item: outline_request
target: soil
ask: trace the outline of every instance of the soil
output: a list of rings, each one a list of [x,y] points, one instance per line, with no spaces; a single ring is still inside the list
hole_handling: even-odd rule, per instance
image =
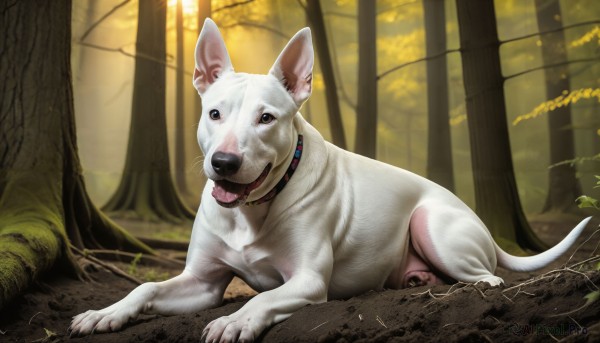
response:
[[[263,342],[402,342],[406,341],[509,342],[521,341],[540,342],[559,340],[570,342],[600,342],[600,300],[586,305],[586,295],[598,290],[600,279],[597,261],[570,269],[563,268],[566,262],[570,266],[591,256],[599,244],[599,236],[595,236],[577,250],[573,258],[568,261],[575,248],[546,269],[533,273],[516,273],[501,269],[496,273],[505,279],[505,286],[493,288],[482,285],[463,284],[395,290],[373,291],[345,300],[338,300],[302,308],[288,319],[268,329],[259,339]],[[227,291],[224,306],[194,314],[167,317],[157,316],[143,316],[128,324],[121,332],[69,338],[67,331],[72,316],[90,309],[100,309],[120,299],[136,286],[132,282],[100,268],[90,273],[96,282],[82,282],[57,272],[51,273],[0,312],[0,342],[199,342],[203,328],[213,319],[232,313],[241,307],[255,293],[239,280],[235,280]],[[550,244],[558,242],[575,224],[572,220],[549,218],[534,219],[531,224],[543,240]],[[149,280],[154,277],[162,278],[179,273],[175,268],[147,269],[141,265],[130,271]],[[587,228],[578,244],[583,243],[598,226],[597,222]],[[124,270],[131,269],[131,264],[119,264]]]

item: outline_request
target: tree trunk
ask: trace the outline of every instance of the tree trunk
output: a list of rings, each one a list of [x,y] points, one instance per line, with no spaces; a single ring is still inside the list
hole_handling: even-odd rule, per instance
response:
[[[164,64],[166,53],[165,41],[166,29],[166,8],[164,0],[139,1],[139,14],[136,47],[136,59],[133,94],[131,124],[127,155],[122,179],[116,192],[105,206],[104,210],[117,213],[121,215],[138,217],[147,220],[164,220],[172,222],[179,222],[184,219],[191,219],[195,216],[182,202],[174,186],[170,173],[165,110],[165,69]]]
[[[516,185],[509,141],[503,85],[499,54],[499,44],[493,0],[457,0],[457,9],[466,100],[466,105],[474,180],[476,211],[495,237],[503,244],[515,241],[520,247],[540,250],[546,247],[532,231],[523,213]]]
[[[358,42],[359,48],[358,71],[357,121],[356,125],[355,144],[354,152],[372,158],[376,158],[377,148],[377,78],[376,43],[376,2],[371,0],[358,0]]]
[[[84,274],[77,266],[70,252],[69,246],[81,248],[120,248],[152,253],[151,249],[135,239],[107,219],[91,202],[85,190],[76,142],[70,62],[71,42],[71,1],[43,1],[21,0],[0,5],[0,76],[3,81],[0,86],[0,210],[0,308],[22,291],[38,276],[60,261],[80,276]]]
[[[582,194],[581,186],[576,176],[576,169],[574,165],[563,164],[549,169],[549,186],[547,198],[542,212],[580,212],[574,200]],[[574,137],[572,127],[570,106],[564,106],[548,113],[548,119],[550,146],[550,165],[575,158]],[[545,65],[559,64],[568,61],[563,30],[552,33],[540,35],[542,46],[542,57]],[[562,27],[562,21],[560,5],[558,0],[535,0],[536,11],[539,31],[544,32]],[[570,89],[569,73],[567,63],[561,66],[545,69],[546,89],[546,95],[547,99],[553,99],[562,94],[562,92]]]
[[[175,100],[176,104],[175,117],[175,147],[174,151],[175,155],[174,161],[175,177],[175,181],[178,191],[182,193],[189,192],[185,177],[186,165],[186,154],[185,143],[186,139],[185,130],[185,101],[184,92],[185,88],[184,57],[184,44],[183,13],[183,0],[177,0],[176,9],[176,64],[177,68],[176,73],[176,82],[175,89],[176,95]]]
[[[427,74],[428,124],[428,146],[427,177],[431,180],[454,192],[454,181],[449,118],[448,90],[447,75],[447,57],[443,55],[439,57],[428,60],[426,64]],[[426,41],[426,56],[432,56],[443,53],[446,49],[445,10],[444,0],[423,0]]]
[[[307,0],[306,5],[306,13],[314,33],[314,39],[325,86],[325,94],[333,143],[343,149],[347,149],[346,140],[342,121],[336,82],[330,53],[320,0]]]

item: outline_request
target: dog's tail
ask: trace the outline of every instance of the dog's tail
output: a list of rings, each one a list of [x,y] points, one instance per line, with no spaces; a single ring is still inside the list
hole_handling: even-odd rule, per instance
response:
[[[592,217],[588,217],[583,220],[559,243],[546,251],[536,255],[526,257],[514,256],[507,253],[500,248],[497,244],[495,245],[498,264],[500,266],[514,271],[523,272],[533,271],[544,267],[558,258],[570,248],[590,221]]]

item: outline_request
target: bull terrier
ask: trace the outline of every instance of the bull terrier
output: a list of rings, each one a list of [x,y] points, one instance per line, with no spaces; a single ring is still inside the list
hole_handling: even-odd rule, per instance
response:
[[[310,29],[302,29],[291,39],[266,76],[234,72],[225,44],[215,23],[207,18],[197,42],[193,83],[202,99],[202,112],[197,138],[205,157],[203,167],[208,178],[193,227],[185,268],[181,274],[167,281],[142,284],[117,303],[97,311],[90,310],[75,317],[69,329],[75,335],[114,331],[142,313],[168,315],[192,313],[220,305],[226,288],[236,274],[259,293],[235,313],[214,320],[204,328],[203,339],[208,342],[254,341],[268,327],[287,318],[303,306],[356,295],[372,290],[457,282],[499,284],[504,281],[493,274],[498,266],[517,271],[530,271],[543,267],[563,254],[574,242],[591,218],[584,219],[560,243],[543,253],[528,257],[515,257],[503,251],[495,242],[484,224],[470,208],[452,193],[431,181],[405,170],[345,151],[325,141],[321,135],[298,111],[311,94],[313,61],[313,50]]]

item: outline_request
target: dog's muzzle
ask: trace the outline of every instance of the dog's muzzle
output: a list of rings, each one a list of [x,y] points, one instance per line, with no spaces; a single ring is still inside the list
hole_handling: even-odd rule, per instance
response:
[[[261,185],[267,177],[271,169],[272,165],[269,163],[257,179],[249,184],[241,184],[225,180],[214,181],[214,187],[212,193],[212,195],[219,205],[228,208],[232,208],[245,203],[250,193]],[[220,175],[218,171],[214,170]]]

